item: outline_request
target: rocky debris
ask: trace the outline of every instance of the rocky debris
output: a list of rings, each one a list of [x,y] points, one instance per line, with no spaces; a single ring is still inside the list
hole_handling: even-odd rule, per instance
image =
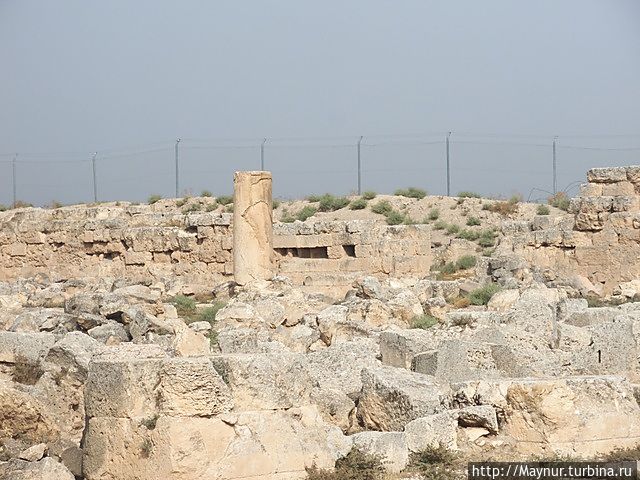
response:
[[[406,424],[404,428],[408,450],[414,453],[422,452],[430,448],[445,447],[452,450],[457,450],[457,429],[458,423],[456,419],[456,415],[448,411],[417,418]]]
[[[19,480],[75,480],[74,475],[63,465],[51,458],[47,457],[36,462],[17,459],[13,459],[6,463],[0,463],[0,478],[4,479]]]

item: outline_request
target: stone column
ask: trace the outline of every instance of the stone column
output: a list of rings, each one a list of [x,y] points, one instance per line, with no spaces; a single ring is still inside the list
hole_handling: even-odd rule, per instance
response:
[[[272,213],[272,178],[270,172],[260,171],[250,171],[246,172],[235,172],[234,179],[233,253],[234,275],[236,283],[243,285],[251,281],[271,279],[274,275]]]

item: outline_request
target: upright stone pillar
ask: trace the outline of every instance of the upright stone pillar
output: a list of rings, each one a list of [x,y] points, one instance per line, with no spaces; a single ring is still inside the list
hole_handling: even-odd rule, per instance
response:
[[[242,285],[257,280],[267,280],[272,278],[274,274],[273,253],[272,204],[272,178],[270,172],[260,171],[250,171],[246,172],[235,172],[234,179],[233,253],[235,283]]]

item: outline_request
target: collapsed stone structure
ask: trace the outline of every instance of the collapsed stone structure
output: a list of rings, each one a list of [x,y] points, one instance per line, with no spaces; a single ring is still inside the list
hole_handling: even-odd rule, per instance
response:
[[[252,205],[269,203],[268,177],[258,173],[236,179],[259,188],[246,199],[236,198],[234,217],[241,216],[247,228],[232,241],[231,213],[177,213],[173,207],[103,206],[59,209],[84,213],[79,227],[56,211],[22,210],[4,214],[0,293],[0,479],[164,480],[305,479],[307,467],[330,468],[353,448],[380,456],[390,475],[404,470],[413,454],[438,445],[484,459],[511,460],[554,455],[591,458],[640,444],[639,374],[640,304],[629,294],[624,304],[592,307],[584,297],[600,283],[602,291],[635,281],[636,257],[622,274],[609,265],[577,262],[583,247],[597,253],[606,232],[621,232],[618,218],[632,231],[635,210],[589,212],[601,197],[583,195],[573,203],[576,214],[537,216],[531,221],[506,221],[496,250],[461,275],[444,280],[429,272],[432,254],[429,225],[386,226],[374,221],[310,221],[274,225],[272,252],[269,246],[271,221],[255,226],[271,210],[253,216]],[[173,296],[198,291],[209,280],[209,296],[189,312]],[[491,281],[503,288],[481,305],[469,305],[469,293]],[[610,256],[637,247],[628,231],[606,245]],[[269,258],[232,260],[244,245]],[[68,263],[47,273],[45,253]],[[589,179],[613,178],[614,173],[591,172]],[[591,287],[571,281],[571,275],[584,277]],[[126,258],[139,254],[143,263],[126,263]],[[10,255],[14,245],[24,245],[21,255]],[[229,281],[234,270],[241,285]],[[555,258],[559,264],[535,262]]]

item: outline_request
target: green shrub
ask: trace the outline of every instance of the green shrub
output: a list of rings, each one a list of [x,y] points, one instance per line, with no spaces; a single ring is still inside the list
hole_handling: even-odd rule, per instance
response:
[[[408,189],[399,189],[395,191],[395,195],[407,197],[412,198],[420,199],[424,198],[428,193],[424,190],[413,187],[409,187]]]
[[[491,204],[489,203],[483,203],[482,206],[482,210],[485,211],[490,211],[491,209]]]
[[[13,205],[14,210],[15,209],[22,208],[29,208],[34,206],[32,204],[21,200],[17,200]]]
[[[559,192],[552,196],[548,198],[548,203],[554,207],[566,211],[568,211],[570,204],[570,198],[563,192]]]
[[[217,197],[217,202],[222,205],[225,206],[229,205],[229,204],[233,203],[233,197],[231,196],[221,196]]]
[[[213,325],[216,319],[216,316],[219,310],[225,306],[224,302],[217,301],[211,306],[200,310],[197,315],[196,318],[197,321],[204,321],[208,322]]]
[[[463,191],[458,193],[458,197],[463,198],[481,198],[480,194],[479,194],[475,192],[467,191]]]
[[[447,223],[441,220],[438,220],[438,221],[434,223],[434,229],[439,230],[443,230],[447,229],[448,225]]]
[[[385,477],[385,469],[381,458],[377,456],[364,453],[354,448],[345,456],[337,460],[335,464],[335,471],[319,469],[314,465],[306,468],[307,476],[307,480],[383,480]]]
[[[363,198],[357,198],[359,199],[355,199],[349,204],[349,208],[352,210],[358,210],[365,209],[367,205],[367,200]]]
[[[440,268],[440,272],[443,274],[447,275],[454,274],[457,270],[456,264],[452,262],[447,262]]]
[[[403,213],[393,210],[386,215],[386,220],[388,225],[396,225],[403,224],[407,219]]]
[[[389,214],[389,213],[393,211],[393,208],[390,203],[386,200],[382,200],[371,206],[371,210],[373,213],[385,215],[385,216]]]
[[[429,480],[452,480],[460,477],[454,472],[460,459],[458,455],[444,446],[440,445],[436,447],[429,447],[419,452],[412,453],[409,459],[408,471],[416,471],[422,474],[424,479]]]
[[[309,205],[305,205],[296,215],[296,219],[301,221],[305,221],[317,213],[317,209],[316,208]]]
[[[482,247],[492,247],[495,245],[495,241],[497,236],[496,232],[492,229],[486,229],[481,232],[478,242],[478,245]]]
[[[464,239],[466,240],[473,241],[477,240],[480,236],[480,234],[477,230],[463,229],[455,236],[458,238]]]
[[[453,235],[457,234],[460,230],[460,227],[456,224],[449,224],[446,230],[448,235]]]
[[[313,203],[319,202],[321,200],[322,196],[318,195],[310,195],[306,197],[306,199],[307,201]]]
[[[190,197],[186,196],[188,197],[186,197],[176,200],[176,206],[180,208],[187,204],[188,200],[189,202]]]
[[[231,203],[226,205],[224,211],[228,213],[233,213],[234,209],[234,207],[233,203]]]
[[[154,195],[150,195],[148,199],[148,204],[151,205],[156,203],[162,199],[162,197],[161,195],[153,194]]]
[[[434,221],[438,220],[440,213],[438,209],[436,208],[432,208],[429,212],[428,216],[428,220],[433,221]]]
[[[474,290],[469,294],[469,299],[472,305],[486,305],[494,294],[500,290],[500,286],[494,283],[489,283],[489,284]]]
[[[377,195],[377,193],[373,191],[366,191],[362,194],[362,198],[363,198],[366,200],[370,200],[374,199]]]
[[[280,221],[284,223],[293,223],[296,219],[288,210],[287,208],[284,208],[281,216]]]
[[[281,204],[281,201],[277,199],[273,199],[272,204],[272,209],[274,210],[278,208]]]
[[[475,256],[469,255],[464,255],[457,260],[455,265],[458,270],[464,270],[469,269],[475,266],[477,262],[477,260]]]
[[[201,211],[203,207],[200,203],[193,203],[183,208],[182,213],[186,214],[194,212]]]
[[[212,197],[212,192],[211,192],[207,190],[203,190],[201,193],[201,196],[204,197]]]
[[[218,205],[216,201],[213,201],[213,203],[208,203],[205,208],[205,211],[210,212],[216,210],[218,207]]]
[[[492,248],[484,248],[482,251],[482,256],[485,257],[491,257],[494,251],[494,249]]]
[[[349,205],[349,200],[344,197],[335,197],[330,194],[324,194],[320,199],[318,209],[319,211],[324,212],[335,211],[343,208]]]
[[[188,297],[184,295],[175,295],[170,301],[176,308],[177,312],[180,317],[189,317],[193,315],[196,311],[196,301],[192,298]]]
[[[439,323],[439,320],[435,317],[427,314],[423,314],[415,317],[411,320],[410,324],[411,328],[418,329],[426,329],[430,328]]]
[[[537,215],[548,215],[550,214],[550,210],[548,206],[543,204],[541,204],[537,206]]]
[[[480,219],[474,216],[469,216],[466,223],[467,226],[477,226],[481,224],[481,223]]]
[[[5,205],[1,204],[0,205],[0,212],[6,211],[7,209],[7,207]]]

